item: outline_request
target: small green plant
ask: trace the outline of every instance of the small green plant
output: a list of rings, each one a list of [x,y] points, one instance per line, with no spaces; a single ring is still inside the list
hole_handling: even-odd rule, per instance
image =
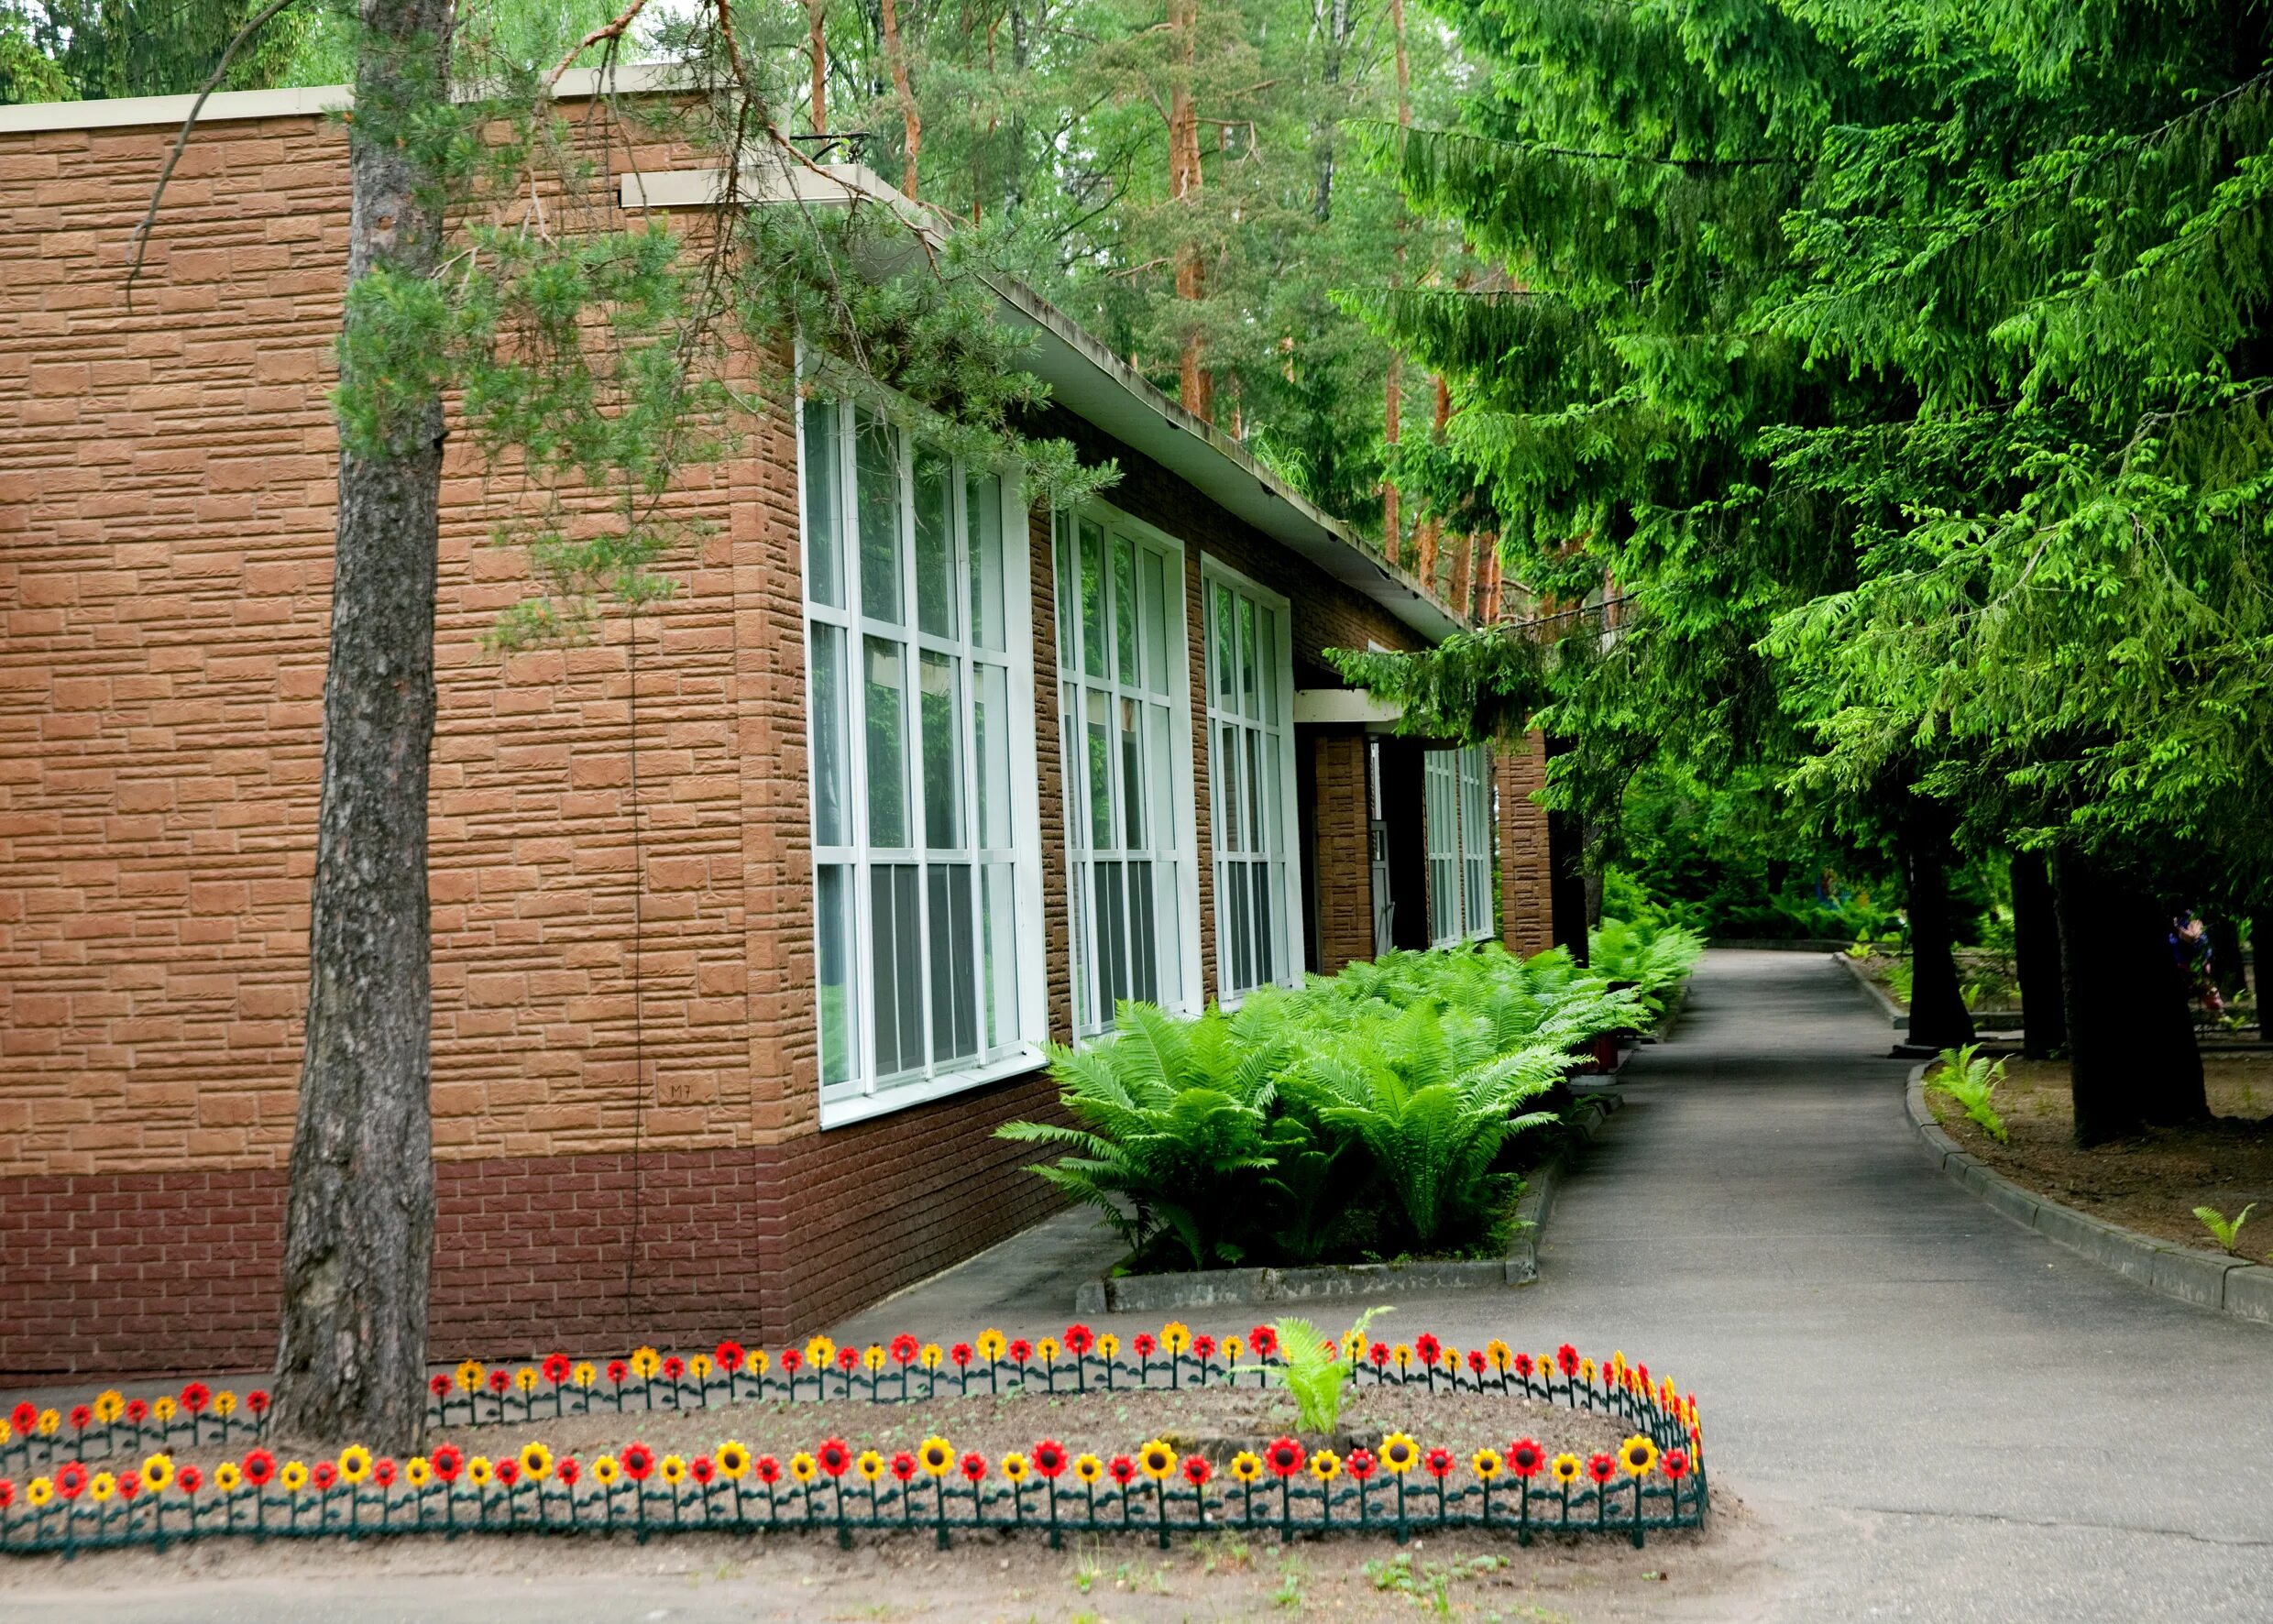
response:
[[[1301,1606],[1301,1589],[1303,1573],[1300,1560],[1289,1555],[1284,1561],[1278,1587],[1272,1597],[1274,1605],[1283,1609],[1293,1610]]]
[[[1938,1071],[1925,1085],[1953,1099],[1965,1112],[1967,1116],[1999,1143],[2008,1142],[2008,1131],[1992,1103],[1995,1089],[2004,1081],[2004,1063],[2002,1058],[1993,1061],[1980,1056],[1977,1043],[1941,1051]]]
[[[2204,1205],[2193,1209],[2194,1214],[2209,1230],[2223,1249],[2232,1256],[2239,1256],[2238,1236],[2257,1204],[2253,1202],[2246,1206],[2229,1222],[2216,1209]]]
[[[1279,1321],[1274,1326],[1279,1348],[1279,1366],[1265,1367],[1269,1378],[1287,1388],[1295,1399],[1301,1429],[1314,1433],[1331,1433],[1335,1430],[1345,1390],[1355,1380],[1355,1359],[1335,1356],[1320,1330],[1306,1320],[1290,1318]],[[1334,1347],[1345,1348],[1354,1340],[1362,1342],[1376,1319],[1393,1311],[1387,1305],[1375,1305],[1360,1316]]]

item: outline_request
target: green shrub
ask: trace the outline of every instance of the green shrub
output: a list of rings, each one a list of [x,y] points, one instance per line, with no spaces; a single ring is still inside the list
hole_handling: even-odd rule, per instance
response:
[[[1629,983],[1653,1000],[1680,983],[1692,971],[1705,946],[1701,938],[1681,927],[1666,923],[1615,917],[1606,915],[1601,924],[1589,933],[1589,968],[1615,982]]]
[[[1273,1384],[1285,1387],[1295,1399],[1300,1429],[1313,1433],[1333,1433],[1348,1388],[1355,1384],[1357,1356],[1352,1346],[1362,1348],[1374,1320],[1395,1311],[1386,1304],[1367,1309],[1335,1344],[1328,1343],[1318,1327],[1305,1319],[1287,1318],[1276,1322],[1273,1327],[1279,1350],[1278,1365],[1265,1366],[1265,1375]]]
[[[1993,1061],[1978,1055],[1979,1045],[1971,1044],[1940,1052],[1938,1070],[1926,1082],[1926,1088],[1945,1094],[1958,1103],[1971,1119],[2001,1144],[2008,1141],[2008,1132],[1991,1103],[1995,1090],[2004,1078],[2004,1063],[2002,1059]]]

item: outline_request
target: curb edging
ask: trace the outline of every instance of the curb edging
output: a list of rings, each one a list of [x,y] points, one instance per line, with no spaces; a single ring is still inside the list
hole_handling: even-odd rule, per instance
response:
[[[1529,1177],[1516,1210],[1517,1234],[1505,1258],[1274,1268],[1238,1268],[1158,1274],[1082,1281],[1073,1305],[1076,1313],[1149,1312],[1221,1305],[1257,1305],[1334,1298],[1378,1296],[1404,1290],[1472,1289],[1526,1286],[1538,1280],[1537,1241],[1564,1177],[1576,1154],[1597,1137],[1605,1119],[1622,1101],[1617,1093],[1596,1092],[1573,1111],[1563,1144]]]
[[[1918,1063],[1908,1073],[1905,1100],[1905,1116],[1946,1177],[1972,1191],[2002,1214],[2099,1265],[2166,1296],[2246,1319],[2273,1325],[2273,1267],[2163,1242],[2095,1218],[2031,1191],[1963,1150],[1937,1123],[1925,1099],[1923,1078],[1930,1061]]]

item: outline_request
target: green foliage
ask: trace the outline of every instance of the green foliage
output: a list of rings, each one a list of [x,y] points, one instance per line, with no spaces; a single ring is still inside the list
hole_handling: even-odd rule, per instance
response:
[[[1606,976],[1576,969],[1559,949],[1525,961],[1492,943],[1477,950],[1393,953],[1296,989],[1258,988],[1235,1014],[1181,1020],[1144,1004],[1123,1004],[1114,1039],[1050,1056],[1071,1125],[1014,1123],[998,1131],[1006,1139],[1061,1147],[1067,1154],[1031,1169],[1102,1213],[1142,1263],[1168,1256],[1189,1267],[1392,1256],[1410,1249],[1455,1250],[1494,1243],[1519,1184],[1502,1154],[1514,1137],[1555,1119],[1519,1108],[1554,1086],[1596,1034],[1642,1025],[1647,1010],[1635,992],[1611,992]]]
[[[2223,1250],[2235,1256],[2241,1256],[2238,1244],[2239,1234],[2257,1204],[2253,1202],[2229,1221],[2214,1208],[2201,1205],[2193,1210],[2194,1215],[2208,1229]]]
[[[1274,1384],[1285,1387],[1295,1399],[1300,1427],[1307,1432],[1330,1434],[1335,1431],[1346,1390],[1355,1384],[1356,1356],[1350,1352],[1353,1345],[1362,1346],[1374,1321],[1395,1311],[1388,1305],[1376,1305],[1365,1311],[1337,1342],[1329,1342],[1311,1321],[1286,1317],[1273,1323],[1280,1353],[1279,1364],[1266,1367],[1266,1375]]]
[[[1603,922],[1589,932],[1589,967],[1617,982],[1630,984],[1653,1000],[1686,980],[1705,949],[1703,938],[1676,924],[1616,918],[1606,901]]]
[[[233,38],[268,5],[265,0],[0,0],[0,104],[181,93],[200,89],[212,75]],[[302,39],[311,32],[322,0],[304,0],[268,21],[231,59],[221,89],[258,88],[280,82]]]
[[[1938,1058],[1938,1069],[1927,1080],[1926,1088],[1947,1095],[1961,1107],[1969,1118],[2000,1144],[2008,1141],[2008,1131],[1993,1105],[1993,1095],[2004,1078],[2004,1059],[1992,1060],[1979,1055],[1979,1045],[1969,1044],[1958,1048],[1943,1050]]]

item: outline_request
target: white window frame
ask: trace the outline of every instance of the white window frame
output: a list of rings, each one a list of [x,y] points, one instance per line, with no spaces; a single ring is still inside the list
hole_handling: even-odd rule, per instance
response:
[[[1107,1037],[1114,1030],[1114,1011],[1098,1009],[1083,1018],[1083,979],[1092,973],[1094,910],[1085,921],[1079,898],[1095,895],[1094,869],[1098,861],[1169,861],[1177,864],[1175,956],[1180,995],[1156,1001],[1170,1012],[1195,1015],[1204,1005],[1199,922],[1199,854],[1197,846],[1187,560],[1183,541],[1104,503],[1093,501],[1052,515],[1053,599],[1058,608],[1057,664],[1068,887],[1068,938],[1075,1042]],[[1085,732],[1080,696],[1100,691],[1115,705],[1125,698],[1157,705],[1159,693],[1087,673],[1080,662],[1080,648],[1068,646],[1063,629],[1081,625],[1080,582],[1067,580],[1060,565],[1061,528],[1093,521],[1105,532],[1108,587],[1113,533],[1119,531],[1138,544],[1139,579],[1146,548],[1163,555],[1168,618],[1164,626],[1169,718],[1168,748],[1173,847],[1095,849],[1088,841]],[[1115,807],[1125,790],[1116,752],[1113,753]],[[1158,818],[1147,818],[1147,828],[1157,832]],[[1137,623],[1140,650],[1145,629]]]
[[[1252,987],[1232,988],[1224,938],[1226,866],[1253,867],[1254,855],[1224,850],[1224,774],[1216,752],[1224,723],[1272,733],[1279,739],[1279,850],[1262,853],[1264,860],[1282,863],[1277,892],[1275,958],[1278,973],[1255,984],[1299,985],[1303,972],[1303,884],[1294,755],[1292,620],[1289,600],[1210,555],[1202,555],[1203,672],[1211,800],[1211,840],[1217,1002],[1223,1009],[1235,1009]],[[1275,618],[1277,714],[1257,720],[1239,712],[1225,712],[1217,706],[1215,589],[1219,585],[1248,598]]]
[[[1494,829],[1492,766],[1488,746],[1480,744],[1423,752],[1423,816],[1431,946],[1439,949],[1488,938],[1498,932],[1491,877]]]
[[[816,1059],[819,1060],[819,872],[825,865],[850,869],[853,907],[851,982],[856,993],[850,1015],[857,1064],[850,1081],[820,1087],[819,1124],[823,1130],[851,1125],[1030,1071],[1042,1062],[1047,1015],[1038,774],[1035,753],[1031,549],[1026,500],[1016,480],[979,473],[998,480],[1002,551],[1003,650],[978,650],[971,642],[966,468],[950,480],[951,576],[959,585],[957,636],[945,638],[920,630],[917,615],[914,488],[915,435],[896,430],[903,625],[868,618],[861,601],[856,412],[847,401],[831,402],[840,414],[836,487],[841,609],[813,600],[805,400],[794,410],[796,444],[800,656],[807,679],[807,820],[814,893]],[[983,1049],[974,1063],[877,1077],[875,1029],[867,1006],[873,994],[873,902],[870,875],[877,863],[927,865],[936,861],[970,863],[977,888],[988,863],[1011,862],[1016,1028],[1012,1041]],[[867,844],[867,748],[862,659],[871,634],[905,645],[909,847],[883,849]],[[962,807],[969,844],[944,857],[924,845],[918,675],[923,651],[955,659],[961,689],[959,743],[965,767]],[[848,845],[820,845],[811,628],[818,622],[838,626],[846,639],[844,787]],[[979,663],[1006,666],[1010,847],[983,847],[975,816],[978,777],[972,671]],[[922,959],[922,1017],[928,1045],[932,979],[928,952]],[[918,914],[928,919],[930,884],[918,880]],[[973,905],[974,954],[983,907]]]

